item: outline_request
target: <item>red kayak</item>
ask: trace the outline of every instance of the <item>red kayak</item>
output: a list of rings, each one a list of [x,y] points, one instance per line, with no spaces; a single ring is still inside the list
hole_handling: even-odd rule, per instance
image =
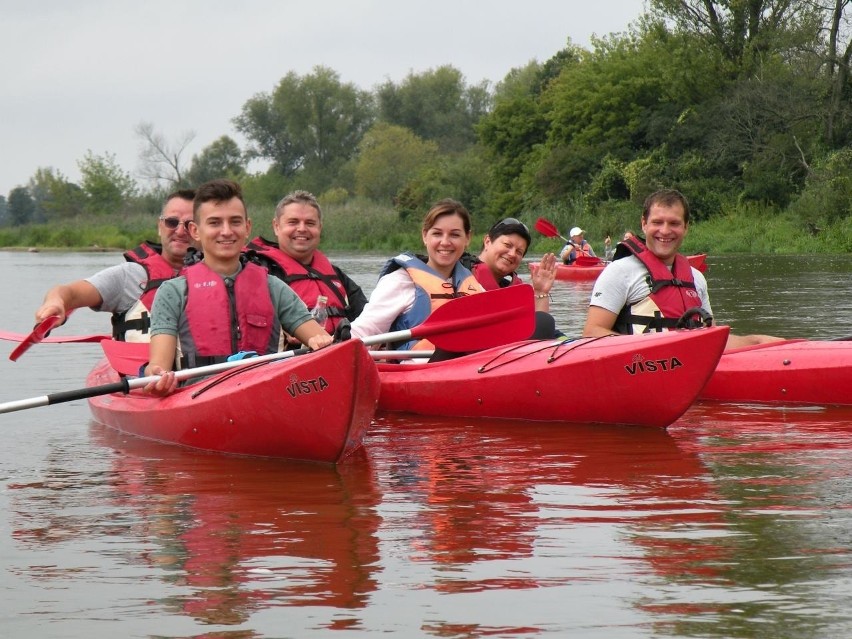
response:
[[[572,341],[526,341],[482,351],[447,361],[422,364],[377,364],[381,380],[380,409],[429,415],[496,418],[583,423],[627,424],[664,427],[678,419],[694,401],[716,367],[725,345],[729,331],[728,326],[695,330],[599,338],[585,338]]]
[[[560,280],[579,281],[591,281],[596,280],[605,267],[607,263],[597,258],[584,258],[584,260],[573,263],[569,265],[563,264],[558,264],[557,267],[556,279]],[[704,273],[707,269],[706,258],[706,253],[687,256],[691,266]],[[539,264],[538,262],[529,263],[531,272],[538,268]]]
[[[731,350],[723,355],[714,374],[700,395],[699,399],[728,402],[782,404],[852,405],[852,341],[824,341],[789,340]]]
[[[205,378],[164,398],[151,397],[133,389],[128,394],[112,393],[89,398],[91,411],[98,422],[125,433],[147,439],[215,452],[336,463],[358,448],[373,417],[379,392],[379,378],[373,361],[362,343],[352,340],[307,355],[246,365]],[[104,358],[89,374],[86,384],[90,387],[118,382],[119,376]]]

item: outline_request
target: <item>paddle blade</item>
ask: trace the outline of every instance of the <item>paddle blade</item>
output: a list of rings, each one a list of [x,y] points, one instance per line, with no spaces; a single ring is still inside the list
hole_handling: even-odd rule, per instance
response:
[[[535,308],[533,288],[529,285],[523,284],[454,299],[436,310],[421,324],[410,331],[412,339],[428,338],[436,347],[453,352],[463,352],[480,350],[528,339],[535,330]]]
[[[104,334],[91,334],[87,335],[48,336],[40,341],[45,344],[49,343],[53,344],[62,343],[99,343],[103,340],[107,339],[111,339],[111,336]],[[29,335],[15,332],[0,330],[0,340],[18,342],[22,342],[28,339]]]
[[[123,375],[138,376],[140,368],[143,364],[147,363],[149,358],[149,343],[137,343],[117,341],[109,339],[103,339],[101,343],[102,348],[107,359],[114,370]]]
[[[534,228],[543,235],[554,238],[561,237],[557,227],[547,219],[539,217],[534,224]]]
[[[49,316],[37,324],[31,333],[25,337],[23,341],[13,350],[9,357],[10,360],[15,361],[32,346],[40,342],[47,336],[50,331],[61,323],[61,318],[58,316]]]
[[[580,255],[582,256],[578,256],[574,262],[575,265],[580,266],[586,267],[593,266],[600,266],[604,265],[604,261],[597,257],[584,256]]]

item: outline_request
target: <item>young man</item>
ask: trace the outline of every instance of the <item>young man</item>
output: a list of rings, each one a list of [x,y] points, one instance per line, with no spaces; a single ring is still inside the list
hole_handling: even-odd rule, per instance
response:
[[[279,279],[269,275],[264,268],[241,259],[251,228],[240,186],[229,180],[214,180],[199,186],[193,204],[193,220],[189,230],[203,252],[203,261],[186,268],[181,276],[165,283],[160,287],[152,311],[151,339],[149,359],[144,375],[162,375],[161,379],[145,387],[145,391],[157,395],[166,395],[174,391],[177,385],[172,371],[176,365],[182,368],[194,367],[226,360],[231,355],[240,351],[255,351],[262,354],[277,352],[280,330],[285,330],[313,350],[332,344],[332,337],[312,319],[305,305],[292,290]]]
[[[83,307],[112,313],[113,335],[116,340],[141,342],[148,341],[150,311],[157,288],[165,281],[176,276],[183,266],[184,258],[193,241],[189,233],[188,226],[192,219],[192,203],[196,192],[187,189],[174,192],[167,197],[158,221],[159,244],[147,242],[124,254],[126,262],[103,270],[85,279],[53,287],[46,293],[42,306],[34,313],[37,323],[56,314],[64,320],[71,310]]]
[[[322,231],[322,211],[315,197],[309,192],[300,190],[287,195],[278,203],[273,220],[274,242],[259,236],[250,241],[247,248],[253,251],[261,264],[291,287],[311,310],[315,307],[319,296],[327,297],[328,319],[324,327],[332,334],[344,318],[352,321],[360,314],[367,302],[367,298],[360,287],[318,249]]]
[[[662,190],[652,194],[645,201],[641,222],[641,229],[646,238],[644,243],[637,238],[623,241],[616,252],[615,261],[607,266],[594,285],[583,336],[591,337],[670,330],[687,310],[699,307],[712,316],[707,283],[702,273],[691,267],[685,257],[678,253],[689,226],[689,206],[685,197],[676,190]],[[764,335],[730,336],[725,349],[781,340],[776,337]]]

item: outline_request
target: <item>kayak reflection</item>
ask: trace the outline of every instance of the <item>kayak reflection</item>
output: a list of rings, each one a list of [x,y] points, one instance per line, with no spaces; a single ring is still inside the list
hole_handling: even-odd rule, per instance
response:
[[[364,608],[368,595],[376,589],[374,570],[378,557],[376,532],[380,519],[374,510],[379,498],[372,468],[364,451],[337,467],[251,458],[234,458],[182,450],[121,435],[112,429],[92,425],[94,441],[114,450],[114,499],[130,506],[139,518],[139,533],[146,542],[154,542],[146,561],[166,571],[164,579],[188,588],[187,594],[163,599],[164,606],[208,623],[233,624],[243,623],[255,610],[270,606],[330,606],[353,609]]]
[[[552,425],[493,420],[486,424],[449,418],[415,422],[389,413],[377,417],[372,435],[375,464],[390,468],[389,485],[383,490],[386,515],[382,526],[406,535],[411,559],[452,568],[438,572],[433,588],[445,592],[538,588],[589,578],[577,573],[577,566],[589,566],[589,555],[597,555],[610,578],[638,570],[621,562],[625,537],[637,561],[646,562],[652,574],[681,578],[685,574],[703,578],[715,571],[726,550],[709,531],[724,528],[708,474],[697,455],[681,448],[665,430],[595,425]]]

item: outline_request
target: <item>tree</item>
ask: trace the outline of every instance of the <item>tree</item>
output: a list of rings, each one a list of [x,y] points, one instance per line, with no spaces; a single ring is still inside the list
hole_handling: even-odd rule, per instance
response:
[[[356,192],[360,195],[376,199],[392,200],[408,181],[420,170],[434,161],[437,157],[438,147],[436,143],[422,140],[406,128],[385,123],[378,123],[366,133],[359,146],[360,152],[355,170]]]
[[[443,152],[455,152],[464,150],[476,141],[474,126],[491,107],[491,97],[488,90],[488,82],[484,81],[477,85],[468,86],[462,73],[453,67],[448,65],[419,74],[410,73],[400,85],[387,80],[377,91],[380,118],[392,124],[408,128],[421,138],[437,142]]]
[[[191,131],[184,132],[174,142],[170,142],[160,133],[155,130],[153,123],[143,122],[136,126],[135,133],[142,140],[143,144],[139,156],[141,163],[140,176],[153,182],[155,186],[167,185],[168,189],[175,189],[187,186],[184,164],[182,157],[188,146],[196,136],[195,132]]]
[[[288,73],[279,83],[271,94],[258,94],[245,103],[240,115],[234,119],[235,127],[249,139],[248,157],[267,159],[273,163],[273,168],[284,176],[292,176],[301,171],[308,174],[316,191],[321,191],[331,182],[336,171],[355,154],[362,136],[374,120],[372,96],[353,85],[341,83],[338,74],[327,67],[316,66],[311,74],[301,77],[294,72]]]
[[[82,161],[77,162],[81,175],[81,187],[86,197],[86,212],[101,215],[113,214],[122,210],[127,201],[135,195],[137,190],[136,184],[131,176],[117,165],[114,155],[107,153],[102,156],[94,155],[90,149]]]
[[[202,150],[200,154],[193,156],[190,168],[186,175],[187,182],[192,186],[197,186],[213,179],[225,177],[237,178],[245,172],[245,166],[241,150],[235,141],[227,135],[223,135]]]
[[[69,181],[58,171],[51,167],[40,167],[30,179],[28,187],[35,203],[35,217],[42,220],[60,217],[72,217],[82,212],[85,204],[85,195],[79,186]]]
[[[10,191],[7,204],[7,208],[9,217],[13,226],[19,226],[30,223],[35,209],[35,203],[27,188],[19,185]]]
[[[8,209],[6,197],[0,194],[0,226],[5,226],[8,222]]]

